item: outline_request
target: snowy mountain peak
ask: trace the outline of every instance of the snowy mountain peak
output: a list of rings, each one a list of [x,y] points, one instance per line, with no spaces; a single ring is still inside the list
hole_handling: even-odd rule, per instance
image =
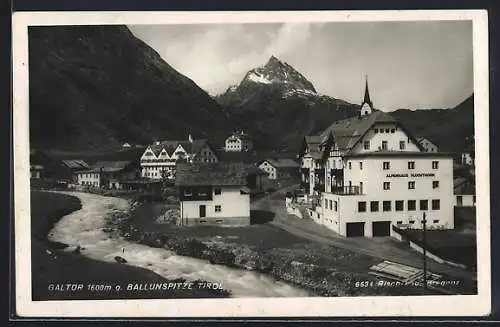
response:
[[[287,92],[293,90],[301,90],[312,93],[317,93],[311,82],[307,80],[304,76],[287,63],[283,62],[273,55],[272,55],[264,66],[258,67],[250,70],[240,84],[240,86],[250,83],[251,84],[257,83],[260,84],[272,84],[277,85],[283,88],[283,91]]]
[[[269,59],[265,66],[266,67],[270,67],[278,65],[284,65],[284,63],[277,58],[273,54]]]

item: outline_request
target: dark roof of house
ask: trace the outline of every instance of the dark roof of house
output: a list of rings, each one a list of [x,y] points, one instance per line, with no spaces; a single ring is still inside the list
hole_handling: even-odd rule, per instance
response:
[[[62,163],[71,169],[88,169],[89,167],[89,166],[85,161],[81,160],[62,160]]]
[[[248,164],[252,164],[258,161],[258,156],[256,152],[252,151],[241,151],[243,152],[235,151],[218,151],[219,161],[224,162],[239,162]]]
[[[217,163],[205,163],[195,164],[179,163],[176,167],[176,177],[175,184],[179,186],[243,186],[247,184],[246,178],[250,168],[247,164],[241,163],[227,163],[219,162]]]
[[[458,178],[454,179],[453,183],[454,187],[454,194],[457,195],[474,195],[475,193],[475,183],[469,179],[463,178],[459,177],[461,178]]]
[[[250,136],[247,133],[243,132],[234,132],[226,138],[226,140],[230,138],[238,138],[244,140],[251,140]]]
[[[437,146],[437,144],[432,140],[428,137],[421,136],[417,136],[419,137],[416,137],[416,141],[420,144],[422,144],[426,141],[430,143],[435,146]]]
[[[249,164],[245,164],[246,166],[246,168],[245,168],[248,175],[267,175],[269,174],[258,167],[254,165]]]
[[[273,167],[278,168],[298,168],[299,166],[298,162],[296,160],[288,158],[271,158],[273,159],[268,159],[262,160],[259,164],[265,161],[269,162]]]
[[[305,142],[310,154],[314,159],[318,159],[322,157],[322,155],[320,149],[319,149],[322,138],[320,135],[307,135],[309,136],[305,136]]]
[[[427,152],[421,151],[423,152],[417,151],[396,151],[380,150],[378,151],[367,152],[357,153],[350,153],[345,155],[345,157],[359,158],[362,157],[374,157],[379,156],[381,157],[396,156],[407,157],[405,156],[418,157],[447,157],[451,158],[455,155],[453,153],[443,152]]]
[[[342,120],[336,121],[320,134],[321,139],[321,143],[326,142],[330,134],[334,137],[336,143],[339,149],[343,150],[350,149],[361,139],[374,124],[379,123],[391,123],[398,122],[391,115],[382,111],[373,111],[372,113],[361,117],[357,116]]]
[[[90,167],[90,169],[81,172],[118,172],[126,168],[134,162],[132,161],[99,161]]]
[[[186,152],[191,154],[196,153],[205,145],[209,142],[205,139],[196,139],[191,142],[188,140],[168,140],[162,141],[158,144],[153,144],[149,146],[157,157],[164,148],[167,152],[170,157],[180,144]]]
[[[429,138],[422,136],[417,136],[416,139],[418,142],[421,142],[426,140],[432,143]]]

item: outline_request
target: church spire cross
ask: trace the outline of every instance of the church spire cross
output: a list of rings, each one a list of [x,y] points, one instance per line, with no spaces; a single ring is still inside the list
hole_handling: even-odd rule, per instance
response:
[[[367,104],[371,107],[373,106],[370,98],[368,84],[368,78],[366,74],[365,75],[365,91],[363,103],[362,105],[366,103]]]

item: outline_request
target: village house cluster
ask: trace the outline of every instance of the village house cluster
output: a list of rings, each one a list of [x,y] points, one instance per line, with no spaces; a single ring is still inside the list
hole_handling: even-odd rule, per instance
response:
[[[474,171],[474,148],[470,148],[460,155],[460,163],[454,162],[452,154],[443,152],[426,136],[414,136],[390,114],[374,109],[366,82],[364,98],[357,116],[334,122],[321,133],[305,136],[298,155],[288,157],[258,156],[251,138],[246,132],[238,130],[228,135],[220,149],[206,139],[197,139],[188,134],[185,140],[157,140],[144,147],[133,146],[126,142],[121,148],[124,153],[135,151],[135,158],[89,161],[55,157],[41,151],[31,151],[30,174],[33,186],[46,178],[80,189],[96,189],[146,191],[166,187],[175,187],[179,190],[180,212],[179,224],[186,226],[202,225],[241,226],[251,224],[250,200],[253,195],[285,186],[284,181],[289,185],[300,184],[303,192],[296,192],[293,201],[305,203],[313,220],[340,235],[373,237],[390,235],[392,226],[403,228],[422,228],[423,214],[427,213],[426,224],[428,228],[454,229],[454,206],[476,206],[474,178],[453,178],[457,165],[466,167],[472,176]],[[287,199],[287,207],[291,200]]]
[[[248,134],[243,131],[235,131],[233,134],[226,138],[225,143],[225,151],[229,152],[233,151],[238,152],[245,151],[249,151],[253,150],[253,142]]]
[[[214,163],[218,161],[216,152],[210,143],[204,139],[193,139],[191,135],[188,135],[188,139],[177,141],[173,140],[157,141],[147,147],[140,159],[141,171],[141,177],[158,180],[163,179],[174,179],[175,175],[176,163],[184,161],[190,163]]]

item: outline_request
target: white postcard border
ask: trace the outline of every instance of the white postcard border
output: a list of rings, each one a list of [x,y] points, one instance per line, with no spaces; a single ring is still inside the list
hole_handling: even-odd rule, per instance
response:
[[[23,317],[80,317],[122,318],[223,317],[332,317],[480,316],[489,314],[491,308],[490,253],[489,139],[488,23],[487,12],[483,10],[416,10],[412,11],[360,11],[342,12],[338,11],[268,12],[66,12],[18,12],[13,15],[13,121],[14,170],[16,302],[17,314]],[[345,297],[333,298],[270,298],[212,299],[141,300],[99,300],[31,301],[31,258],[29,163],[28,35],[27,27],[33,25],[171,24],[295,22],[415,21],[419,20],[471,20],[473,24],[474,88],[476,155],[477,229],[478,295]]]

